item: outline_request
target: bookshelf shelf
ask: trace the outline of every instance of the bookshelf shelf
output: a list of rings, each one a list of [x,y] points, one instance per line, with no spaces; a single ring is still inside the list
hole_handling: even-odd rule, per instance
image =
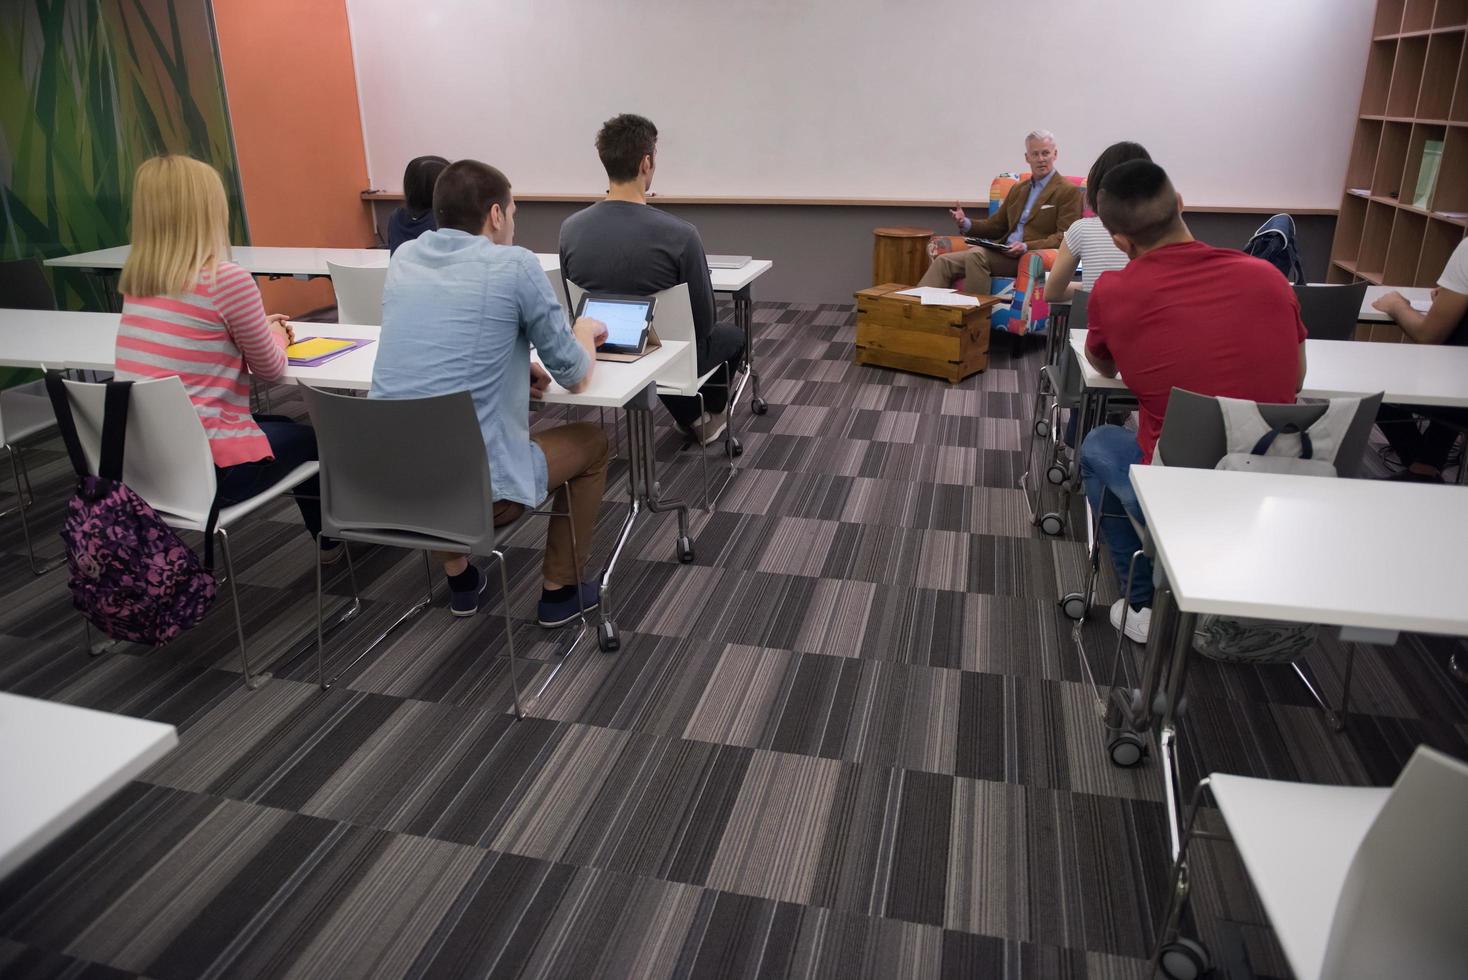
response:
[[[1450,254],[1468,232],[1468,204],[1468,0],[1378,0],[1356,130],[1350,153],[1328,273],[1329,281],[1342,283],[1363,279],[1376,284],[1406,286],[1435,284]],[[1431,191],[1423,201],[1418,191]]]

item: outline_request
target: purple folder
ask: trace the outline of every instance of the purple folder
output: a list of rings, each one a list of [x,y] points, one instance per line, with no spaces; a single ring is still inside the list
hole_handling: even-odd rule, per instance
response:
[[[324,364],[351,351],[368,345],[375,342],[371,339],[323,337],[316,338],[304,337],[297,342],[312,339],[318,339],[348,342],[351,345],[310,359],[299,359],[292,357],[287,358],[291,366],[305,367],[316,367]]]

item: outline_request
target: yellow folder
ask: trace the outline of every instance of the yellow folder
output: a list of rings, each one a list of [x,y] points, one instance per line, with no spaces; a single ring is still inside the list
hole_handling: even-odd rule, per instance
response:
[[[352,342],[347,340],[317,338],[306,339],[286,347],[286,354],[288,358],[299,360],[308,360],[328,354],[352,346]]]

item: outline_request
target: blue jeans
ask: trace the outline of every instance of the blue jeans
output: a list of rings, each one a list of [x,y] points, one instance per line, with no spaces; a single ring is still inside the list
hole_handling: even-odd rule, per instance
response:
[[[1085,490],[1093,514],[1101,514],[1100,527],[1120,586],[1125,587],[1132,554],[1142,548],[1140,539],[1122,512],[1122,508],[1141,523],[1142,516],[1136,496],[1129,479],[1129,467],[1142,461],[1142,453],[1133,432],[1115,425],[1103,425],[1091,431],[1084,441],[1080,455],[1080,469]],[[1128,600],[1133,607],[1150,606],[1153,598],[1153,569],[1151,560],[1143,555],[1137,559]]]

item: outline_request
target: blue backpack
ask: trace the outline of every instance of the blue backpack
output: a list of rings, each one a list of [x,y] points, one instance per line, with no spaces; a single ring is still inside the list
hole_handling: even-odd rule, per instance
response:
[[[1289,280],[1292,276],[1294,284],[1305,285],[1305,278],[1297,244],[1295,222],[1289,214],[1277,214],[1268,219],[1253,235],[1243,250],[1248,255],[1262,259],[1277,268]]]

